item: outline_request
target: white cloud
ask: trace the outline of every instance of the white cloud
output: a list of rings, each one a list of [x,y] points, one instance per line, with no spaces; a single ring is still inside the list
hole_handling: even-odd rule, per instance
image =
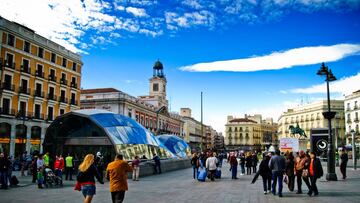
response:
[[[183,3],[182,4],[186,6],[189,6],[190,8],[197,9],[201,9],[202,7],[202,5],[196,0],[185,0],[181,2]]]
[[[137,17],[148,17],[148,15],[145,10],[146,9],[131,7],[127,7],[126,10],[126,12],[130,13]]]
[[[147,29],[140,29],[139,32],[140,33],[147,35],[149,35],[153,37],[155,37],[159,35],[162,35],[163,33],[164,32],[160,30],[159,32],[152,31]]]
[[[360,73],[356,73],[358,74],[351,76],[342,78],[336,81],[330,83],[330,92],[335,93],[340,93],[343,95],[348,95],[355,91],[360,90]],[[313,94],[322,93],[326,93],[327,89],[326,88],[326,82],[322,84],[314,85],[310,87],[304,88],[299,88],[291,90],[292,93]]]
[[[165,20],[167,24],[168,28],[170,28],[175,31],[174,26],[185,27],[185,28],[198,25],[209,26],[213,26],[215,22],[215,15],[212,13],[208,11],[202,10],[204,11],[193,12],[189,13],[185,13],[182,15],[180,15],[174,12],[166,12],[165,15]]]
[[[268,55],[239,59],[223,61],[218,61],[206,63],[200,63],[192,65],[181,67],[180,69],[184,71],[206,72],[217,71],[249,72],[267,70],[277,70],[285,68],[290,68],[296,66],[308,65],[317,64],[323,62],[331,62],[339,60],[346,57],[360,53],[360,44],[335,44],[337,45],[327,46],[305,47],[292,49],[284,51],[276,52],[272,53]]]

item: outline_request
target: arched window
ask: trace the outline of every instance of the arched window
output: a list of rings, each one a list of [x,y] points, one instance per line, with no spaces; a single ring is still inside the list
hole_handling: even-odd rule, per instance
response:
[[[11,136],[11,125],[7,123],[0,123],[0,138],[10,138]]]
[[[40,139],[41,137],[41,127],[37,126],[33,126],[31,129],[31,138],[34,139]]]
[[[26,137],[27,130],[27,126],[26,126],[22,124],[18,124],[20,125],[16,125],[15,132],[15,137],[18,138],[26,139],[27,135]]]

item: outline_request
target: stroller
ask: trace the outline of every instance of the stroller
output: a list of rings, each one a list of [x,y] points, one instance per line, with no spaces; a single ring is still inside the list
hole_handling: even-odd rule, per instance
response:
[[[62,178],[58,176],[55,175],[53,171],[49,168],[45,168],[45,187],[60,186],[62,186],[63,185]]]

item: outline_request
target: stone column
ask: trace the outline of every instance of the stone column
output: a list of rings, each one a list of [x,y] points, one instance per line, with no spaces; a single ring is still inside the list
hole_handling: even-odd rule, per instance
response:
[[[16,126],[16,122],[11,122],[10,125],[11,123],[11,128],[10,143],[10,157],[11,155],[14,159],[15,151],[15,134]]]

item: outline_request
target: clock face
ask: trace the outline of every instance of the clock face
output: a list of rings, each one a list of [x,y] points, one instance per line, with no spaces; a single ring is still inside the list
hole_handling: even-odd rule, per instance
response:
[[[316,146],[319,151],[323,151],[327,150],[328,146],[328,141],[324,139],[321,139],[316,142]]]

